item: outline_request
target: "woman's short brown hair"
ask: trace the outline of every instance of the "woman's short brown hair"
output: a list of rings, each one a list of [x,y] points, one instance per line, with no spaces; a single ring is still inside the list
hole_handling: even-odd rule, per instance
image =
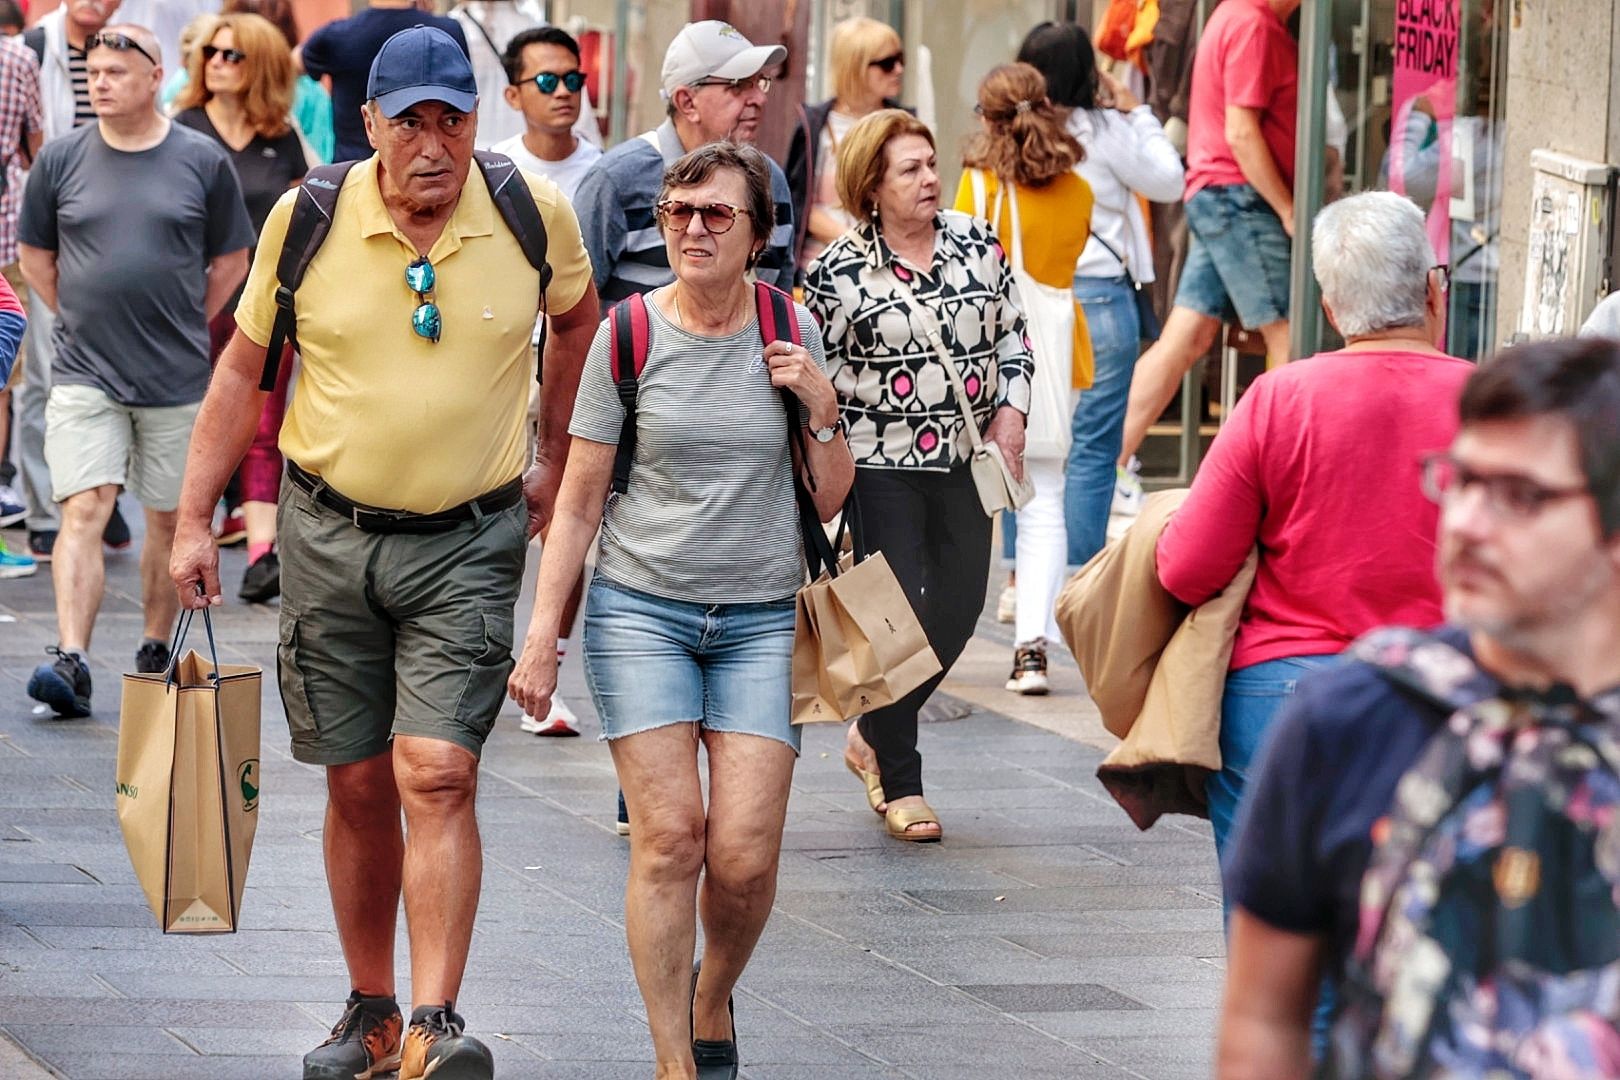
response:
[[[243,78],[242,101],[249,125],[258,134],[267,138],[278,137],[288,132],[296,75],[289,46],[281,30],[262,16],[248,13],[232,13],[213,17],[199,24],[194,48],[187,62],[189,81],[175,103],[176,112],[205,105],[212,96],[206,86],[203,47],[209,45],[220,29],[231,29],[235,48],[247,56],[241,65]]]
[[[1067,130],[1063,119],[1047,97],[1046,80],[1036,68],[1023,62],[994,67],[982,80],[978,94],[978,108],[989,128],[970,140],[963,162],[970,167],[980,168],[1030,187],[1041,187],[1072,169],[1084,157],[1081,145]]]
[[[902,50],[902,43],[898,33],[890,25],[865,16],[856,16],[837,22],[830,35],[828,65],[835,97],[849,104],[861,101],[868,92],[866,79],[867,69],[872,62],[886,57]]]
[[[673,189],[693,187],[705,183],[718,171],[728,169],[743,175],[747,190],[747,210],[756,246],[747,265],[752,268],[768,245],[775,223],[775,213],[770,166],[763,153],[751,145],[723,141],[706,144],[686,154],[668,167],[663,176],[657,202],[662,203]]]
[[[926,139],[931,149],[935,147],[933,134],[926,124],[904,109],[884,109],[873,113],[855,123],[839,146],[836,188],[841,203],[846,212],[857,218],[869,217],[875,201],[875,193],[882,181],[886,167],[886,147],[893,139],[907,135],[917,135]]]

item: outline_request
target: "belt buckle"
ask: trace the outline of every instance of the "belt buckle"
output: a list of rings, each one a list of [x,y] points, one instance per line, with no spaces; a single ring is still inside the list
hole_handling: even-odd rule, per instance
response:
[[[390,527],[377,527],[380,526],[391,526],[400,521],[415,516],[409,513],[365,508],[351,505],[351,520],[358,530],[370,532],[391,532],[396,530]],[[362,514],[366,520],[362,521]]]

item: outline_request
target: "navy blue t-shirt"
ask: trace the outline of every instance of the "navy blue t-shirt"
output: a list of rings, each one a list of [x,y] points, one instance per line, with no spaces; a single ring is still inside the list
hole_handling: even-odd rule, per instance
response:
[[[370,66],[386,40],[396,32],[417,25],[430,25],[446,31],[467,53],[468,47],[461,25],[453,19],[408,8],[384,8],[370,7],[351,17],[331,22],[315,31],[302,45],[302,57],[305,70],[312,78],[331,77],[336,143],[334,161],[360,160],[373,153],[365,134],[361,108],[365,103]]]
[[[1337,982],[1354,943],[1358,925],[1360,887],[1371,856],[1373,827],[1389,812],[1397,783],[1447,718],[1448,710],[1399,688],[1366,662],[1350,661],[1307,675],[1277,717],[1255,776],[1248,785],[1223,874],[1227,898],[1268,924],[1289,932],[1324,935],[1329,943],[1324,970]],[[1472,656],[1466,633],[1443,627],[1436,636]]]

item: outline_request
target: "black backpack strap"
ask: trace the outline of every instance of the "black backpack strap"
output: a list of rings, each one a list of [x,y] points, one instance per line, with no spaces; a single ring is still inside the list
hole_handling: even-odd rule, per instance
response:
[[[543,360],[547,334],[547,294],[553,273],[548,261],[548,238],[544,223],[530,189],[515,163],[508,156],[488,151],[475,151],[474,157],[488,186],[491,197],[507,226],[517,239],[528,261],[540,275],[540,334],[537,346],[537,382],[543,382]]]
[[[289,343],[297,348],[294,298],[304,276],[330,230],[336,203],[345,178],[356,161],[318,166],[309,170],[299,188],[276,267],[277,287],[275,294],[276,312],[259,386],[262,391],[274,391],[284,346]]]
[[[620,437],[615,454],[611,490],[621,494],[627,491],[630,471],[635,452],[636,436],[636,409],[638,381],[643,371],[650,348],[650,324],[644,296],[637,292],[613,307],[608,316],[610,331],[610,369],[624,413]]]

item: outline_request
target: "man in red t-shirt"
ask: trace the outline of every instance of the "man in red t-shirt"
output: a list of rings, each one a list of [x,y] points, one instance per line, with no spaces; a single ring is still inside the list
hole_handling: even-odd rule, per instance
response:
[[[1287,358],[1297,91],[1297,46],[1285,24],[1301,0],[1226,0],[1211,14],[1197,48],[1190,91],[1185,202],[1191,241],[1173,307],[1159,340],[1139,359],[1132,382],[1120,463],[1129,460],[1193,363],[1208,351],[1223,321],[1234,321],[1265,336],[1269,367]]]

